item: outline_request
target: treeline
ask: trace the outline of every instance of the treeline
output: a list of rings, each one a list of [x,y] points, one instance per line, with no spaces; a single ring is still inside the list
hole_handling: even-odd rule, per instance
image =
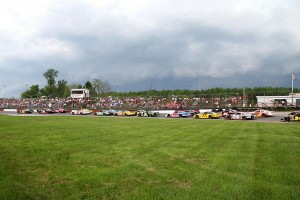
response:
[[[47,81],[47,85],[43,88],[40,88],[38,84],[35,84],[31,86],[25,91],[21,94],[21,98],[39,98],[43,96],[51,98],[55,97],[64,98],[69,97],[70,95],[70,89],[77,89],[86,88],[90,90],[90,95],[93,97],[97,97],[105,94],[111,92],[111,86],[106,82],[102,81],[99,79],[94,79],[90,82],[91,81],[85,81],[87,82],[83,85],[79,84],[68,84],[67,80],[62,80],[56,81],[56,77],[58,76],[59,71],[56,70],[52,68],[49,68],[43,75]]]
[[[290,94],[292,90],[291,88],[277,87],[260,87],[248,88],[250,87],[242,88],[223,88],[219,87],[207,89],[197,90],[186,90],[188,89],[180,90],[179,89],[173,90],[156,90],[140,91],[132,92],[134,91],[124,92],[116,92],[112,91],[110,84],[99,79],[94,79],[91,81],[86,81],[85,85],[77,84],[68,84],[67,80],[62,80],[56,81],[55,77],[56,78],[59,72],[57,70],[50,68],[43,75],[47,81],[47,85],[43,88],[40,88],[37,84],[32,86],[21,94],[21,98],[38,98],[42,96],[50,97],[54,97],[65,98],[70,97],[70,89],[75,89],[86,88],[90,90],[91,97],[106,97],[110,96],[117,97],[154,97],[163,98],[161,97],[169,98],[173,96],[182,97],[197,97],[201,98],[204,97],[211,98],[222,97],[237,96],[241,97],[245,95],[248,100],[256,100],[256,96],[285,96]],[[294,93],[299,93],[300,91],[298,88],[294,88]]]
[[[206,89],[198,90],[178,90],[180,89],[174,90],[153,90],[143,91],[131,92],[133,91],[125,92],[110,92],[105,94],[105,96],[129,97],[168,97],[172,96],[187,97],[202,97],[233,96],[240,96],[247,95],[248,98],[251,98],[251,95],[260,96],[265,96],[263,95],[270,96],[285,96],[290,94],[292,89],[291,88],[277,87],[260,87],[248,88],[250,87],[242,88],[225,88],[217,87],[215,88]],[[294,93],[300,93],[300,89],[294,88]]]

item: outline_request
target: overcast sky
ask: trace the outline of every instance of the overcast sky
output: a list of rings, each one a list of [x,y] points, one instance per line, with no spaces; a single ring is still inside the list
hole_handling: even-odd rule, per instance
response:
[[[20,93],[34,84],[39,84],[40,88],[44,87],[46,83],[43,73],[51,67],[59,71],[57,80],[66,79],[69,84],[78,83],[83,84],[96,78],[109,82],[114,91],[136,91],[154,89],[205,89],[213,87],[249,87],[260,86],[291,87],[291,75],[294,71],[296,75],[295,86],[300,88],[300,0],[294,0],[179,0],[42,0],[0,0],[0,97],[20,97]]]

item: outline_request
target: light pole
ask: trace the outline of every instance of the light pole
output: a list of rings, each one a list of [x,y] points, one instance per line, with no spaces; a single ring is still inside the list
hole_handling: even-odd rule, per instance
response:
[[[243,89],[243,97],[242,101],[243,103],[243,107],[245,107],[245,86]]]
[[[4,85],[3,98],[4,100],[5,98],[5,89],[6,85]]]
[[[293,97],[294,96],[293,92],[294,82],[295,78],[295,74],[293,72],[292,74],[292,106],[294,106]]]

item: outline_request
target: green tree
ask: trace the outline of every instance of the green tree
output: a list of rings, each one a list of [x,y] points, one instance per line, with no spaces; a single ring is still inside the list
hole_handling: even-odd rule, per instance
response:
[[[69,90],[67,85],[67,81],[65,80],[60,80],[58,81],[57,92],[57,96],[60,97],[67,97],[68,95],[67,91]]]
[[[92,97],[97,96],[97,94],[91,82],[89,81],[88,80],[85,84],[85,88],[90,90],[90,94]]]
[[[32,85],[29,89],[22,93],[21,96],[23,98],[38,98],[40,96],[40,92],[39,85],[35,84],[37,85]]]
[[[104,82],[99,79],[94,79],[92,84],[94,89],[95,89],[97,95],[100,96],[98,95],[103,95],[103,94],[111,92],[111,87],[109,83],[108,82]]]
[[[47,82],[47,86],[45,88],[45,94],[46,96],[50,96],[52,97],[56,96],[56,83],[55,79],[57,76],[59,72],[59,71],[56,70],[52,68],[49,69],[42,75],[46,78]]]

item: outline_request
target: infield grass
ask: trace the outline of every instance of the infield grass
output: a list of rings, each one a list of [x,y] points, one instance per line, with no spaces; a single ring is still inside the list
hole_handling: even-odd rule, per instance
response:
[[[61,116],[39,117],[18,117],[0,115],[0,199],[137,199],[260,199],[300,199],[300,124],[282,123],[268,123],[237,121],[213,120],[173,119],[141,118]]]

